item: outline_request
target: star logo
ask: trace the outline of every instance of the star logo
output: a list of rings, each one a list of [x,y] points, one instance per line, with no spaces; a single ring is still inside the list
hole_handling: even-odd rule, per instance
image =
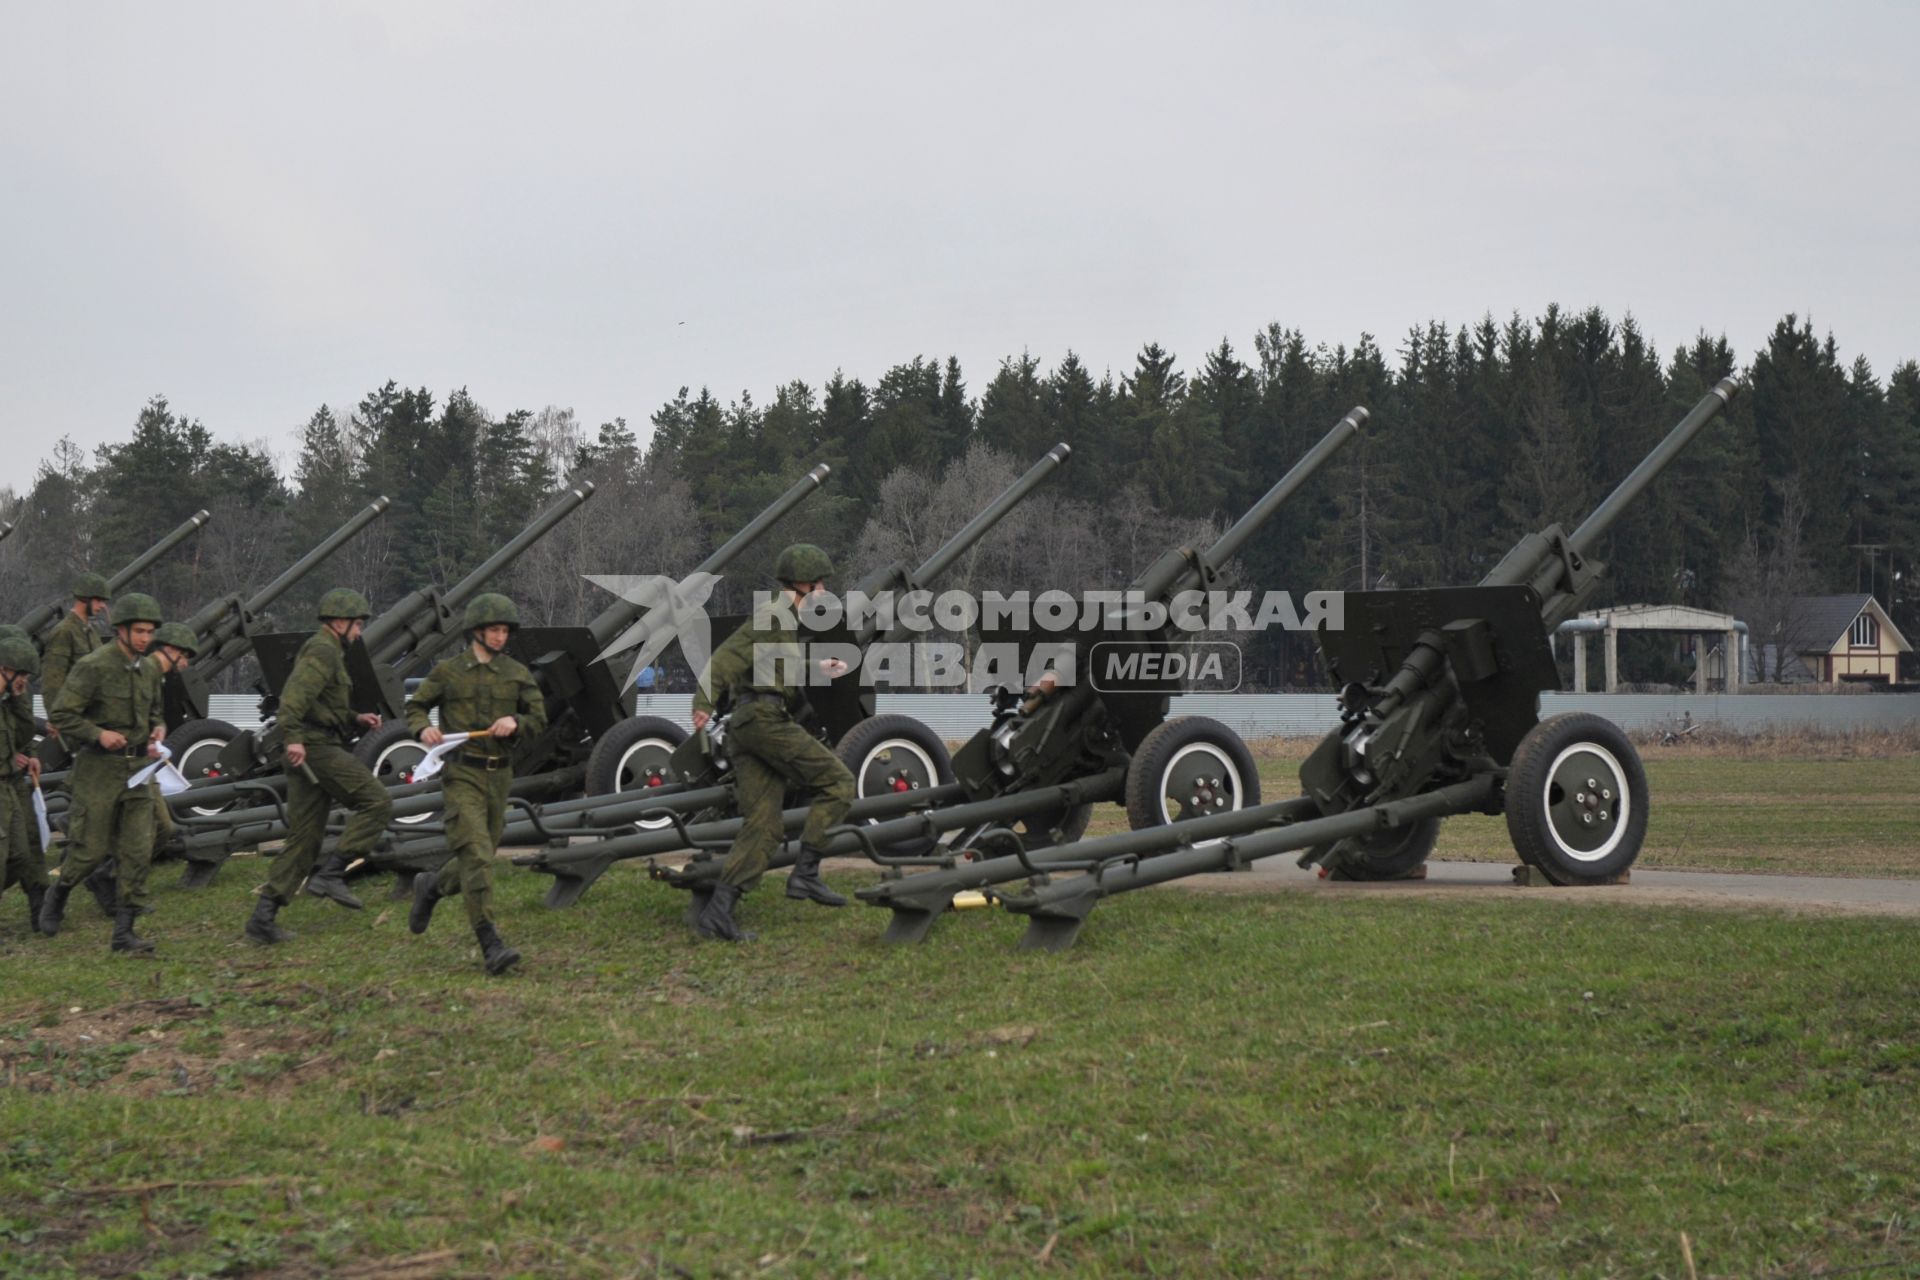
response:
[[[697,571],[681,581],[665,575],[585,575],[587,580],[645,612],[602,650],[594,661],[604,661],[637,647],[639,651],[623,687],[630,687],[641,671],[648,666],[677,638],[684,656],[707,694],[708,664],[712,651],[710,619],[703,607],[721,580],[720,575]]]

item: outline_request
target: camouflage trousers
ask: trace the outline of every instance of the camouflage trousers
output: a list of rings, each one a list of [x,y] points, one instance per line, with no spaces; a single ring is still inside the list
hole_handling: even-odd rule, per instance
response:
[[[50,882],[31,804],[32,789],[30,781],[22,778],[19,785],[0,784],[0,852],[4,857],[4,871],[0,873],[0,891],[17,884],[26,889],[46,887]]]
[[[119,903],[141,909],[150,903],[146,888],[153,850],[156,788],[149,786],[127,787],[128,779],[151,761],[82,749],[76,757],[70,776],[71,799],[67,842],[61,868],[61,883],[76,887],[105,860],[116,860]]]
[[[337,847],[350,861],[371,852],[390,819],[394,808],[387,790],[353,753],[333,743],[307,744],[306,768],[286,768],[287,800],[290,833],[269,871],[266,891],[282,904],[290,902],[313,869],[321,849],[331,808],[336,804],[347,807],[351,814]]]
[[[447,840],[454,857],[438,871],[437,883],[440,896],[463,895],[469,924],[493,923],[492,896],[492,871],[505,823],[506,802],[513,775],[511,766],[492,769],[457,759],[443,771],[443,795]]]
[[[736,803],[744,821],[722,871],[721,880],[750,893],[767,870],[771,855],[786,842],[782,813],[786,793],[790,787],[806,791],[812,799],[802,836],[803,843],[818,845],[826,831],[843,820],[855,796],[854,778],[845,766],[818,740],[777,707],[756,703],[742,709],[733,719],[726,742],[734,770]]]

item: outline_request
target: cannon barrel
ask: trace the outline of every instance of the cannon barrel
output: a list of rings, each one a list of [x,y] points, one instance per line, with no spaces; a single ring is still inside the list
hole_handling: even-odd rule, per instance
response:
[[[368,624],[362,636],[367,650],[379,663],[393,663],[425,643],[442,636],[442,618],[463,607],[484,586],[593,494],[595,485],[585,480],[565,491],[522,530],[458,583],[439,594],[426,589],[413,592]]]
[[[1668,467],[1681,450],[1729,404],[1740,385],[1737,379],[1728,376],[1708,391],[1686,416],[1576,529],[1569,539],[1570,547],[1579,554],[1589,554],[1629,504]]]
[[[161,557],[211,520],[209,513],[202,509],[108,579],[109,595],[115,594]],[[61,614],[71,603],[70,598],[53,604],[41,606],[19,620],[18,625],[36,638],[56,622]]]
[[[192,675],[200,685],[247,654],[253,646],[248,631],[250,622],[390,507],[390,499],[381,495],[263,588],[236,605],[236,596],[205,606],[187,625],[203,640],[203,649],[192,665]]]
[[[930,556],[912,575],[913,583],[922,584],[938,578],[961,556],[971,549],[991,528],[997,524],[1037,486],[1070,458],[1072,450],[1066,442],[1054,446],[1011,485]]]
[[[695,569],[695,573],[717,573],[761,537],[767,530],[818,489],[832,469],[823,463],[814,467],[750,522],[719,547]],[[605,610],[587,625],[596,645],[603,649],[637,620],[647,607],[647,601],[636,602],[621,600]],[[633,645],[643,644],[650,634],[650,629],[644,629],[629,638]]]
[[[108,586],[110,593],[116,594],[155,562],[209,522],[210,514],[202,509],[172,531],[109,579]]]
[[[1216,569],[1231,560],[1260,527],[1357,434],[1370,415],[1366,408],[1355,406],[1304,455],[1199,558],[1206,566]],[[1191,557],[1177,550],[1158,560],[1134,586],[1148,599],[1159,599],[1202,584]]]
[[[13,531],[15,526],[12,522],[4,521],[0,521],[0,541],[4,541]]]

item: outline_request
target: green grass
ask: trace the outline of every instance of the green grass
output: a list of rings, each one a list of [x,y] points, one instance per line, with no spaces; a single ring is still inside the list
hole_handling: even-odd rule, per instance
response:
[[[1920,927],[1899,921],[1490,902],[1135,894],[1103,905],[1069,954],[1016,952],[1020,921],[985,911],[950,916],[922,948],[882,947],[882,912],[789,904],[774,883],[748,901],[754,946],[696,945],[679,922],[680,898],[623,867],[570,913],[542,911],[535,877],[502,875],[503,932],[529,955],[522,974],[486,980],[455,901],[423,940],[382,900],[358,915],[308,900],[284,914],[299,940],[268,953],[237,941],[257,865],[234,864],[210,891],[165,891],[146,928],[162,947],[157,962],[108,957],[105,922],[78,900],[61,938],[9,941],[0,1035],[8,1087],[0,1097],[0,1275],[351,1277],[442,1276],[814,1275],[1685,1276],[1684,1232],[1701,1276],[1807,1276],[1850,1266],[1919,1274]]]
[[[1652,801],[1646,842],[1636,865],[1653,868],[1822,875],[1920,877],[1920,757],[1881,759],[1782,759],[1662,754],[1655,751],[1645,761]],[[1448,860],[1516,862],[1503,818],[1469,815],[1446,820],[1434,857]],[[1285,742],[1264,747],[1259,762],[1264,800],[1299,794],[1298,761],[1305,748]],[[1102,835],[1126,829],[1125,813],[1116,805],[1099,806],[1089,834]]]

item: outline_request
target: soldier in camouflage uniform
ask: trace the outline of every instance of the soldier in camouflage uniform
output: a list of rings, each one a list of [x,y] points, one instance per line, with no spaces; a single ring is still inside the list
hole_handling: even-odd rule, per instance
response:
[[[74,664],[106,643],[93,621],[108,610],[108,582],[101,574],[86,572],[78,575],[72,585],[74,603],[48,635],[42,659],[42,694],[49,709],[58,697]]]
[[[145,904],[153,835],[152,789],[127,785],[133,775],[146,765],[165,735],[160,672],[144,658],[162,618],[157,602],[142,593],[130,593],[117,599],[110,614],[116,640],[75,663],[48,716],[74,754],[69,835],[59,881],[47,896],[40,917],[42,933],[57,935],[71,889],[110,856],[118,861],[118,899],[111,945],[115,952],[150,953],[154,944],[133,934],[134,917]]]
[[[337,587],[322,598],[318,612],[320,627],[301,647],[281,695],[277,720],[284,734],[289,835],[273,864],[243,933],[248,940],[265,946],[285,941],[293,936],[274,921],[304,881],[308,892],[357,910],[363,905],[345,884],[346,867],[371,851],[391,818],[393,807],[388,791],[348,747],[362,730],[377,728],[382,721],[377,713],[356,713],[350,704],[351,683],[344,650],[360,638],[372,606],[360,592]],[[313,869],[324,839],[330,810],[337,802],[352,814],[334,852],[317,871]]]
[[[155,631],[147,659],[162,676],[163,700],[166,676],[186,670],[192,659],[198,656],[200,640],[185,623],[167,622]],[[175,833],[175,825],[167,799],[160,789],[158,781],[150,782],[154,806],[154,835],[151,861],[159,861]],[[91,890],[101,877],[97,871],[88,883]]]
[[[45,706],[50,710],[62,689],[73,664],[107,643],[94,622],[108,610],[108,581],[103,575],[90,571],[77,574],[70,588],[74,603],[48,635],[42,659],[41,690]],[[109,919],[116,911],[115,868],[108,862],[95,871],[86,886]],[[58,729],[48,721],[47,736],[59,740]],[[37,823],[30,832],[30,839],[39,844]]]
[[[454,862],[416,878],[409,927],[416,935],[425,933],[439,898],[461,894],[489,975],[505,973],[521,956],[499,938],[492,911],[492,867],[504,828],[506,802],[512,775],[510,739],[517,735],[536,736],[546,728],[545,702],[528,668],[503,652],[520,620],[516,605],[502,594],[485,593],[468,605],[463,622],[471,641],[468,651],[437,665],[405,705],[408,727],[427,747],[438,745],[446,734],[471,733],[442,773],[447,833]],[[430,725],[429,712],[438,708],[440,726]]]
[[[30,680],[39,672],[39,656],[32,642],[23,634],[0,638],[0,698],[7,704],[0,718],[0,856],[4,862],[0,890],[20,883],[27,898],[29,927],[38,932],[38,918],[49,882],[30,800],[40,772],[40,761],[31,754],[36,727],[32,713]]]
[[[821,879],[819,845],[827,830],[842,821],[856,794],[853,776],[821,741],[792,719],[803,697],[797,681],[802,656],[793,610],[767,609],[748,621],[714,651],[694,699],[693,722],[697,731],[705,728],[718,705],[730,707],[726,742],[735,777],[735,797],[744,821],[713,894],[693,925],[701,937],[733,941],[752,940],[733,918],[739,899],[758,884],[773,852],[784,843],[783,800],[788,785],[806,790],[812,796],[799,854],[787,880],[787,897],[838,907],[847,902]],[[798,543],[781,552],[774,573],[793,609],[822,588],[833,567],[829,556],[815,545]],[[828,658],[820,666],[829,677],[844,674],[846,665]]]

